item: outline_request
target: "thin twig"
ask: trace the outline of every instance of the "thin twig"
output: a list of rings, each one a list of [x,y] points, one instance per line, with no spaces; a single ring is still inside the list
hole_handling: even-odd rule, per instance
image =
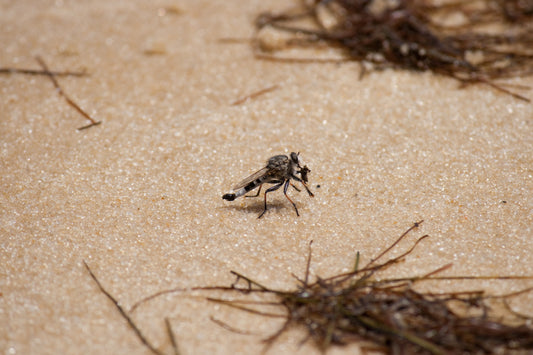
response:
[[[375,258],[370,261],[365,267],[365,269],[367,268],[374,263],[392,249],[407,235],[409,234],[409,232],[416,228],[418,228],[423,222],[423,220],[420,221],[415,223],[407,230],[392,244],[381,253]]]
[[[234,106],[239,105],[247,101],[255,98],[266,93],[273,91],[279,88],[279,85],[274,85],[270,86],[240,98],[230,104]]]
[[[87,72],[83,71],[79,72],[72,72],[68,71],[64,72],[53,71],[41,70],[30,69],[10,68],[0,68],[0,74],[15,74],[38,75],[43,75],[47,76],[51,75],[56,76],[73,76],[77,77],[88,76]]]
[[[257,334],[252,332],[241,330],[229,325],[226,323],[211,316],[210,319],[211,321],[225,329],[231,332],[243,335],[259,335]]]
[[[65,99],[67,103],[77,111],[88,120],[90,121],[90,124],[78,128],[79,131],[98,125],[102,123],[101,121],[96,121],[88,114],[64,92],[56,79],[54,74],[49,70],[46,64],[43,59],[36,55],[36,60],[43,69],[46,74],[51,80],[58,93]]]
[[[164,355],[149,342],[145,336],[140,330],[132,319],[127,313],[120,305],[116,299],[104,288],[94,274],[85,261],[83,261],[84,265],[89,273],[91,277],[95,282],[101,291],[115,306],[119,312],[121,316],[125,319],[130,327],[142,343],[144,345],[153,353],[157,355]]]
[[[174,334],[172,330],[171,324],[168,318],[165,318],[165,322],[167,331],[167,333],[171,341],[172,346],[174,354],[175,355],[180,355],[180,353],[177,344]]]

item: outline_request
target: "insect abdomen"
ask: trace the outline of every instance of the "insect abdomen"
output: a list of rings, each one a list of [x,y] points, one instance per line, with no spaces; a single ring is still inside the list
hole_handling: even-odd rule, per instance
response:
[[[237,196],[236,197],[235,193],[227,193],[222,196],[222,198],[226,200],[231,201],[235,200]]]
[[[231,201],[232,201],[241,196],[256,188],[258,186],[263,183],[264,178],[259,178],[249,183],[242,188],[233,192],[227,193],[221,197],[226,200]]]
[[[251,182],[244,187],[245,192],[248,192],[252,190],[261,184],[263,179],[259,178],[261,179],[257,179]]]

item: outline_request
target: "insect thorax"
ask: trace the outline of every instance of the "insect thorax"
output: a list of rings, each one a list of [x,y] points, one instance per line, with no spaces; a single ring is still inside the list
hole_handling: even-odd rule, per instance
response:
[[[294,169],[288,157],[284,155],[277,155],[270,158],[267,163],[267,168],[272,171],[273,175],[278,175],[281,177],[286,177],[290,176],[292,170]]]

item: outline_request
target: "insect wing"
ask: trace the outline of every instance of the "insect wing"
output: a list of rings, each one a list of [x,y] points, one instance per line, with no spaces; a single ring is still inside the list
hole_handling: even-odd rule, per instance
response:
[[[258,179],[265,177],[268,173],[269,169],[265,167],[254,173],[243,180],[233,187],[234,192],[235,191],[244,187],[250,183]]]

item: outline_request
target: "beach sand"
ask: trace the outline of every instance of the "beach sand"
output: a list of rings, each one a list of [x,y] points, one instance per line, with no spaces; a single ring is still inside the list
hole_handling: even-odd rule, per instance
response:
[[[41,69],[34,56],[40,56],[52,71],[87,71],[87,77],[56,77],[65,92],[101,125],[77,131],[89,122],[64,101],[47,76],[0,74],[0,348],[3,354],[149,354],[110,301],[101,293],[83,265],[84,260],[125,310],[144,297],[169,288],[232,284],[235,270],[275,289],[294,290],[305,269],[310,240],[314,240],[310,276],[329,276],[351,270],[357,250],[363,263],[376,256],[417,220],[425,222],[390,254],[396,257],[424,234],[430,235],[405,262],[388,271],[389,276],[421,275],[453,262],[443,275],[533,275],[533,105],[481,85],[460,89],[457,81],[429,74],[392,71],[371,72],[359,81],[359,63],[291,64],[256,59],[247,40],[254,34],[253,18],[262,11],[286,9],[286,1],[58,1],[2,1],[0,7],[0,67]],[[161,352],[172,353],[163,319],[169,318],[182,354],[258,354],[264,346],[261,340],[276,331],[284,320],[253,315],[205,301],[206,296],[240,297],[213,292],[187,292],[163,296],[139,307],[131,316],[145,335]],[[290,189],[289,195],[299,208],[299,218],[281,190],[269,194],[269,209],[262,219],[263,198],[225,201],[220,197],[242,179],[264,166],[269,156],[297,152],[310,169],[309,184],[316,197]],[[531,281],[441,282],[432,290],[484,289],[495,295],[531,287]],[[271,354],[320,354],[311,342],[299,345],[306,333],[294,328],[272,345]],[[512,309],[531,314],[532,293],[513,300]],[[211,316],[256,335],[235,334],[209,320]],[[332,349],[331,354],[357,353],[358,345]],[[269,87],[273,89],[234,106],[234,101]],[[510,83],[533,86],[532,78],[518,78]],[[533,100],[532,92],[522,93]]]

